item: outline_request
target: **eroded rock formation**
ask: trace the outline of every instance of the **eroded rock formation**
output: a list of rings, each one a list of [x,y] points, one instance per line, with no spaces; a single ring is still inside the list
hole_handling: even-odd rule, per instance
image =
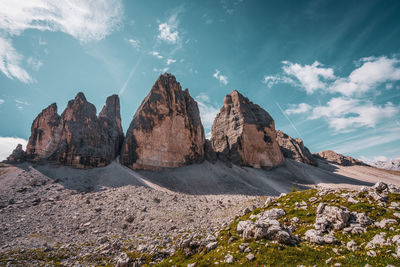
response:
[[[277,133],[277,141],[283,154],[285,158],[289,158],[297,161],[300,162],[316,166],[317,164],[307,147],[304,146],[302,139],[298,138],[294,139],[283,132],[278,130]]]
[[[23,149],[21,144],[18,144],[17,146],[7,158],[5,162],[8,163],[23,163],[26,159],[25,152]]]
[[[353,158],[349,156],[345,156],[341,154],[335,152],[331,150],[326,150],[319,153],[314,153],[313,155],[314,157],[328,161],[332,163],[340,165],[345,166],[359,165],[368,166],[368,165],[361,161]]]
[[[183,91],[180,84],[173,75],[165,73],[159,77],[135,114],[126,135],[122,148],[120,160],[121,164],[125,165],[133,169],[146,169],[153,170],[163,168],[177,167],[193,163],[200,162],[204,159],[204,146],[205,142],[204,131],[201,123],[199,111],[197,104],[190,95],[187,89]]]
[[[95,106],[87,101],[83,93],[78,93],[75,99],[69,101],[67,107],[60,117],[57,113],[57,108],[56,104],[52,104],[41,112],[33,122],[31,130],[31,136],[27,148],[27,156],[30,161],[49,160],[54,161],[80,168],[105,166],[115,159],[119,153],[123,138],[123,133],[121,123],[119,103],[119,99],[117,95],[110,96],[98,117],[96,115],[96,110]]]
[[[259,106],[255,104],[235,90],[230,94],[226,95],[223,106],[213,123],[212,128],[212,135],[211,142],[214,149],[218,154],[218,158],[224,161],[229,161],[235,164],[254,167],[256,168],[276,166],[283,163],[284,159],[276,139],[276,135],[274,121],[270,115],[263,109]]]

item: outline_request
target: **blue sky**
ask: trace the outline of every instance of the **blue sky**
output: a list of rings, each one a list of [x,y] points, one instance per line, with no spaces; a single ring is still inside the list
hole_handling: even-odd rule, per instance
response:
[[[224,95],[236,89],[267,110],[275,120],[275,126],[293,137],[301,137],[312,152],[330,149],[366,160],[400,158],[400,16],[400,1],[261,1],[249,0],[215,1],[139,1],[105,0],[91,1],[73,0],[66,2],[47,0],[16,1],[12,0],[0,0],[0,159],[7,155],[15,144],[29,138],[31,123],[39,112],[53,102],[57,102],[60,115],[68,102],[81,90],[100,111],[108,95],[120,94],[123,125],[125,131],[134,113],[161,72],[172,72],[184,88],[188,88],[192,96],[198,101],[205,130],[209,133],[212,122],[222,104]]]

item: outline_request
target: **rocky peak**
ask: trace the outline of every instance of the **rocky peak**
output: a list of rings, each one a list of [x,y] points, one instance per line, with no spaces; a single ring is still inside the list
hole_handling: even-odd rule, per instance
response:
[[[183,91],[180,84],[173,75],[164,72],[157,80],[135,114],[126,135],[121,154],[121,163],[133,169],[155,169],[181,166],[195,162],[199,162],[203,160],[204,156],[204,145],[205,141],[203,128],[201,123],[199,111],[196,101],[191,97],[188,90]]]
[[[353,158],[349,156],[345,156],[341,154],[335,152],[331,150],[326,150],[319,153],[312,154],[314,155],[314,157],[331,162],[332,163],[344,166],[361,165],[368,166],[368,165],[361,161]]]
[[[27,148],[27,153],[28,159],[33,161],[44,160],[50,160],[81,168],[105,166],[111,162],[119,153],[123,138],[121,122],[118,96],[112,96],[107,99],[107,102],[97,119],[95,106],[87,101],[83,93],[78,93],[74,99],[69,101],[67,106],[60,117],[57,113],[57,107],[54,103],[41,112],[34,121],[32,125],[31,134]]]
[[[25,152],[22,147],[22,144],[18,144],[17,146],[12,152],[9,157],[8,156],[6,162],[9,163],[20,163],[24,162],[26,158],[25,156]]]
[[[225,96],[224,103],[212,126],[212,136],[211,140],[212,146],[217,153],[219,158],[224,161],[229,161],[236,164],[250,166],[258,168],[263,167],[271,167],[283,163],[284,159],[276,140],[276,135],[273,118],[266,111],[235,90],[232,93]]]
[[[82,92],[80,92],[76,95],[75,99],[69,101],[67,107],[63,113],[62,116],[64,120],[69,121],[79,122],[80,121],[95,121],[96,119],[96,107],[92,104],[87,101],[86,98]]]
[[[316,166],[317,164],[307,147],[304,146],[303,141],[302,139],[298,138],[294,139],[283,132],[278,130],[277,133],[277,140],[281,150],[285,158],[289,158],[297,161],[300,162]]]
[[[30,160],[37,161],[41,159],[45,159],[54,153],[58,146],[60,139],[62,128],[61,117],[58,115],[56,102],[46,108],[42,110],[40,114],[36,117],[32,124],[31,129],[31,134],[27,145],[26,152],[27,159]]]

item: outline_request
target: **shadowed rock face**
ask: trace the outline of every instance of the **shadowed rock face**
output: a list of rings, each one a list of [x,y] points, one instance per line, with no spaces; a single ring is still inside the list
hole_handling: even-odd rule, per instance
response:
[[[26,160],[25,151],[24,152],[21,144],[18,144],[17,146],[12,152],[5,162],[8,163],[21,163],[25,161]]]
[[[285,158],[289,158],[297,161],[300,162],[316,166],[317,164],[307,147],[304,146],[302,139],[298,138],[294,139],[281,131],[277,131],[277,141],[283,154]]]
[[[235,90],[230,94],[226,95],[223,106],[213,123],[212,128],[212,136],[211,140],[212,146],[217,153],[219,159],[236,164],[258,168],[265,167],[272,167],[283,163],[284,159],[276,139],[276,134],[273,120],[269,114],[259,106],[255,104]]]
[[[122,148],[120,160],[121,164],[125,165],[133,169],[143,169],[154,170],[164,168],[177,167],[189,164],[203,161],[204,157],[204,146],[205,140],[204,133],[197,104],[190,95],[188,90],[182,91],[181,86],[176,80],[173,75],[165,73],[159,77],[149,93],[143,101],[134,116],[126,135]]]
[[[35,119],[32,124],[31,129],[31,134],[27,145],[26,152],[27,159],[33,161],[38,161],[42,159],[46,159],[52,155],[57,149],[61,139],[62,129],[62,125],[61,118],[57,112],[57,106],[54,102],[41,112]]]
[[[313,154],[314,157],[329,161],[329,162],[340,165],[345,166],[359,165],[368,166],[368,165],[361,161],[348,156],[345,156],[341,154],[335,152],[331,150],[326,150],[319,153],[317,153]]]
[[[96,110],[95,106],[87,101],[83,93],[78,93],[74,100],[69,101],[67,107],[60,117],[57,113],[57,107],[54,103],[41,112],[35,120],[32,126],[30,139],[27,148],[27,156],[30,161],[37,161],[46,159],[81,168],[92,167],[100,167],[109,164],[119,153],[123,138],[123,133],[121,124],[119,104],[119,99],[117,95],[110,96],[98,117],[96,115]]]

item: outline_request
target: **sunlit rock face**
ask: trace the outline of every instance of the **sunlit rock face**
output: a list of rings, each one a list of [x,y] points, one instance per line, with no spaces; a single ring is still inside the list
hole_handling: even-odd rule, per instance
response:
[[[69,101],[67,106],[60,117],[57,113],[57,107],[55,103],[45,109],[37,116],[32,125],[30,138],[27,147],[27,159],[31,161],[39,161],[46,160],[53,161],[81,168],[105,166],[115,159],[119,153],[123,140],[123,134],[120,115],[119,99],[117,95],[110,96],[98,117],[96,115],[96,110],[95,106],[87,101],[83,93],[78,93],[75,99]]]
[[[317,164],[307,147],[304,146],[302,139],[298,138],[295,139],[289,136],[281,131],[277,131],[277,140],[281,150],[285,158],[289,158],[297,161],[300,162],[316,166]]]
[[[205,141],[204,130],[201,123],[199,110],[196,102],[190,95],[187,89],[183,91],[180,84],[173,75],[166,73],[159,77],[135,114],[126,135],[121,152],[120,163],[134,169],[144,169],[153,170],[183,166],[192,163],[198,163],[204,160],[204,149]]]
[[[276,139],[276,135],[274,121],[270,115],[263,109],[259,106],[255,104],[235,90],[230,94],[226,95],[223,106],[213,122],[212,131],[211,143],[220,160],[233,163],[238,165],[249,166],[257,168],[272,167],[282,164],[284,159]]]
[[[344,166],[361,165],[368,166],[368,165],[361,161],[353,158],[349,156],[345,156],[341,154],[335,152],[331,150],[326,150],[319,153],[314,153],[313,156],[317,158],[325,160],[332,163]]]

